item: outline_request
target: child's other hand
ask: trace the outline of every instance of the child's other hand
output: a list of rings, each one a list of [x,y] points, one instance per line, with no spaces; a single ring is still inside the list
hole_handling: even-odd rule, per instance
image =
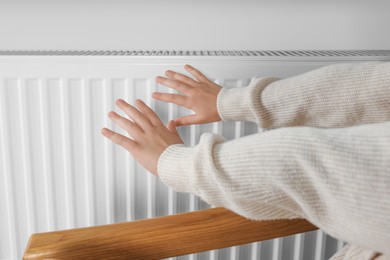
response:
[[[157,176],[157,164],[160,156],[167,147],[173,144],[182,144],[183,142],[177,131],[173,120],[168,123],[166,128],[153,110],[140,100],[136,101],[136,108],[132,106],[120,98],[116,103],[119,108],[126,113],[131,120],[121,116],[114,112],[110,112],[108,116],[112,120],[128,133],[132,139],[112,131],[106,128],[102,128],[102,134],[115,143],[123,147],[132,154],[133,157],[148,171]]]
[[[195,114],[182,117],[175,120],[176,126],[181,126],[195,124],[202,124],[220,121],[221,120],[217,108],[217,97],[221,89],[221,87],[210,80],[196,69],[189,65],[185,65],[185,69],[197,79],[195,80],[183,74],[167,70],[166,75],[168,78],[157,76],[156,81],[161,84],[181,92],[186,95],[185,96],[177,94],[153,92],[153,98],[155,99],[172,103],[189,109],[195,112]]]

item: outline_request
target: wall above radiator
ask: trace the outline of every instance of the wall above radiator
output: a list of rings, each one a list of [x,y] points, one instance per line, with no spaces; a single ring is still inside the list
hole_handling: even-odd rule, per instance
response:
[[[390,34],[386,32],[390,22],[388,11],[390,7],[390,1],[386,0],[367,1],[363,0],[323,1],[295,0],[217,0],[211,1],[201,0],[193,1],[167,0],[163,1],[149,0],[110,0],[62,1],[40,0],[28,1],[24,0],[12,1],[2,0],[0,6],[0,49],[134,49],[307,49],[387,49],[390,45]]]

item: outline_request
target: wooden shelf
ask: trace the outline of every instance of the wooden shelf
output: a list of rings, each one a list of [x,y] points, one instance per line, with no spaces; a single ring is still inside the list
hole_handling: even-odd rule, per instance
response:
[[[252,221],[223,208],[213,208],[209,209],[174,215],[121,223],[37,234],[32,235],[26,248],[23,259],[158,259],[194,253],[239,245],[281,237],[318,229],[307,221],[302,219],[266,221]]]

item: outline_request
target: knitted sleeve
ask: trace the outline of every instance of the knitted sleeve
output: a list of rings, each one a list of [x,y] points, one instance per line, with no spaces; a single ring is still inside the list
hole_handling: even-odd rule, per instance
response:
[[[223,121],[242,120],[255,122],[262,128],[274,128],[290,126],[309,126],[329,128],[350,126],[359,124],[380,122],[390,120],[390,62],[366,62],[364,63],[340,64],[327,66],[293,77],[281,79],[271,77],[257,78],[251,81],[250,86],[243,88],[222,88],[217,100],[217,108]]]
[[[390,115],[390,63],[369,62],[357,64],[340,64],[324,67],[295,77],[280,79],[271,77],[257,78],[246,88],[222,89],[218,97],[217,105],[222,121],[245,120],[255,122],[262,128],[277,129],[226,142],[220,135],[203,134],[197,146],[172,145],[163,152],[158,163],[158,172],[161,180],[176,191],[193,193],[212,205],[224,207],[250,219],[259,220],[287,218],[305,218],[332,236],[349,242],[363,252],[379,252],[390,254],[390,140]]]
[[[226,142],[220,135],[203,134],[199,144],[193,148],[182,145],[171,145],[161,155],[158,164],[158,172],[161,180],[178,192],[190,192],[198,196],[211,205],[225,207],[249,219],[260,220],[288,218],[305,218],[329,234],[360,247],[390,255],[390,121],[342,128],[329,128],[299,127],[280,128]]]

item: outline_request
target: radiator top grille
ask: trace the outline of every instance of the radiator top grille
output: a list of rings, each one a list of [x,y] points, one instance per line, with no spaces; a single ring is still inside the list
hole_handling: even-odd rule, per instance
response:
[[[47,55],[52,56],[241,56],[250,57],[248,56],[261,57],[338,57],[363,56],[367,57],[390,56],[390,50],[266,50],[206,50],[0,50],[0,55],[4,56],[13,55],[22,55],[43,56]]]

